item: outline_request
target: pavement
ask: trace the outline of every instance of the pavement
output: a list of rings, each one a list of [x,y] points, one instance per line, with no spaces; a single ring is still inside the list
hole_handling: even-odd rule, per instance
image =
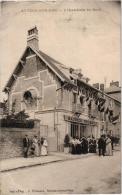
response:
[[[26,158],[22,157],[13,158],[1,160],[0,165],[1,172],[6,172],[15,170],[24,168],[36,166],[41,165],[45,165],[50,163],[59,162],[67,160],[79,159],[80,158],[87,157],[92,155],[92,156],[96,154],[77,155],[66,154],[62,152],[52,152],[47,156],[31,157]]]
[[[71,160],[86,158],[97,154],[90,153],[86,154],[76,155],[69,154],[71,153],[66,154],[63,152],[50,152],[48,156],[31,157],[26,158],[22,157],[20,157],[5,159],[1,160],[0,164],[0,168],[1,172],[5,172],[12,171],[19,169],[41,165],[45,165],[51,163],[64,161]],[[116,151],[120,150],[117,146],[114,151]]]

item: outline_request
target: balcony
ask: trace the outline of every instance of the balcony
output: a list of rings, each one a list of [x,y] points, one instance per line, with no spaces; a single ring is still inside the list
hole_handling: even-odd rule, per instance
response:
[[[92,109],[90,110],[89,111],[89,117],[93,119],[96,118],[100,117],[99,116],[98,110],[96,109]]]
[[[93,119],[96,118],[98,118],[98,113],[97,109],[88,109],[88,107],[84,107],[80,105],[82,104],[72,104],[72,111],[75,113],[80,114],[84,114],[88,116]]]
[[[72,104],[72,110],[75,114],[76,113],[82,114],[85,110],[86,109],[82,107],[81,104]]]

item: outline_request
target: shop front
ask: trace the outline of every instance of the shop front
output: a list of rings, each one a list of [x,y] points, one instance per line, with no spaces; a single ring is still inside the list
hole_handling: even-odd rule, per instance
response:
[[[77,116],[70,116],[64,115],[64,119],[67,123],[68,121],[69,126],[68,124],[69,128],[69,133],[71,137],[78,137],[80,138],[84,136],[86,137],[91,136],[89,137],[94,136],[96,139],[98,132],[98,126],[97,122],[92,120],[88,120],[76,117]]]

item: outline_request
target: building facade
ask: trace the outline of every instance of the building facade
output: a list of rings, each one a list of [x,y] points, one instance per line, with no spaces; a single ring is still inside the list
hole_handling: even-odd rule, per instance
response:
[[[119,86],[119,82],[117,81],[113,82],[115,81],[113,81],[111,82],[109,87],[105,89],[105,92],[112,97],[118,100],[119,101],[121,101],[121,87]]]
[[[14,110],[15,113],[19,112],[23,110],[29,114],[30,118],[36,119],[40,119],[40,135],[48,138],[49,151],[63,151],[64,139],[65,135],[68,134],[72,137],[77,136],[81,137],[84,136],[93,136],[97,138],[103,133],[112,133],[115,135],[120,135],[120,103],[119,101],[94,87],[88,84],[89,79],[86,77],[84,77],[80,70],[72,68],[67,67],[62,64],[41,51],[39,50],[38,37],[38,31],[36,26],[28,31],[27,46],[15,69],[7,83],[3,91],[8,94],[8,102],[9,114]]]

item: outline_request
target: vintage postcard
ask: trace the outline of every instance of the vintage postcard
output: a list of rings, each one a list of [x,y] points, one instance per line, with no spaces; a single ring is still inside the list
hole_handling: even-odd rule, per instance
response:
[[[0,186],[0,191],[1,195],[19,195],[62,194],[121,194],[121,146],[120,142],[121,138],[121,98],[120,75],[120,35],[121,1],[93,0],[45,0],[41,1],[0,1],[0,75],[1,79],[0,98],[0,167],[1,171]]]

